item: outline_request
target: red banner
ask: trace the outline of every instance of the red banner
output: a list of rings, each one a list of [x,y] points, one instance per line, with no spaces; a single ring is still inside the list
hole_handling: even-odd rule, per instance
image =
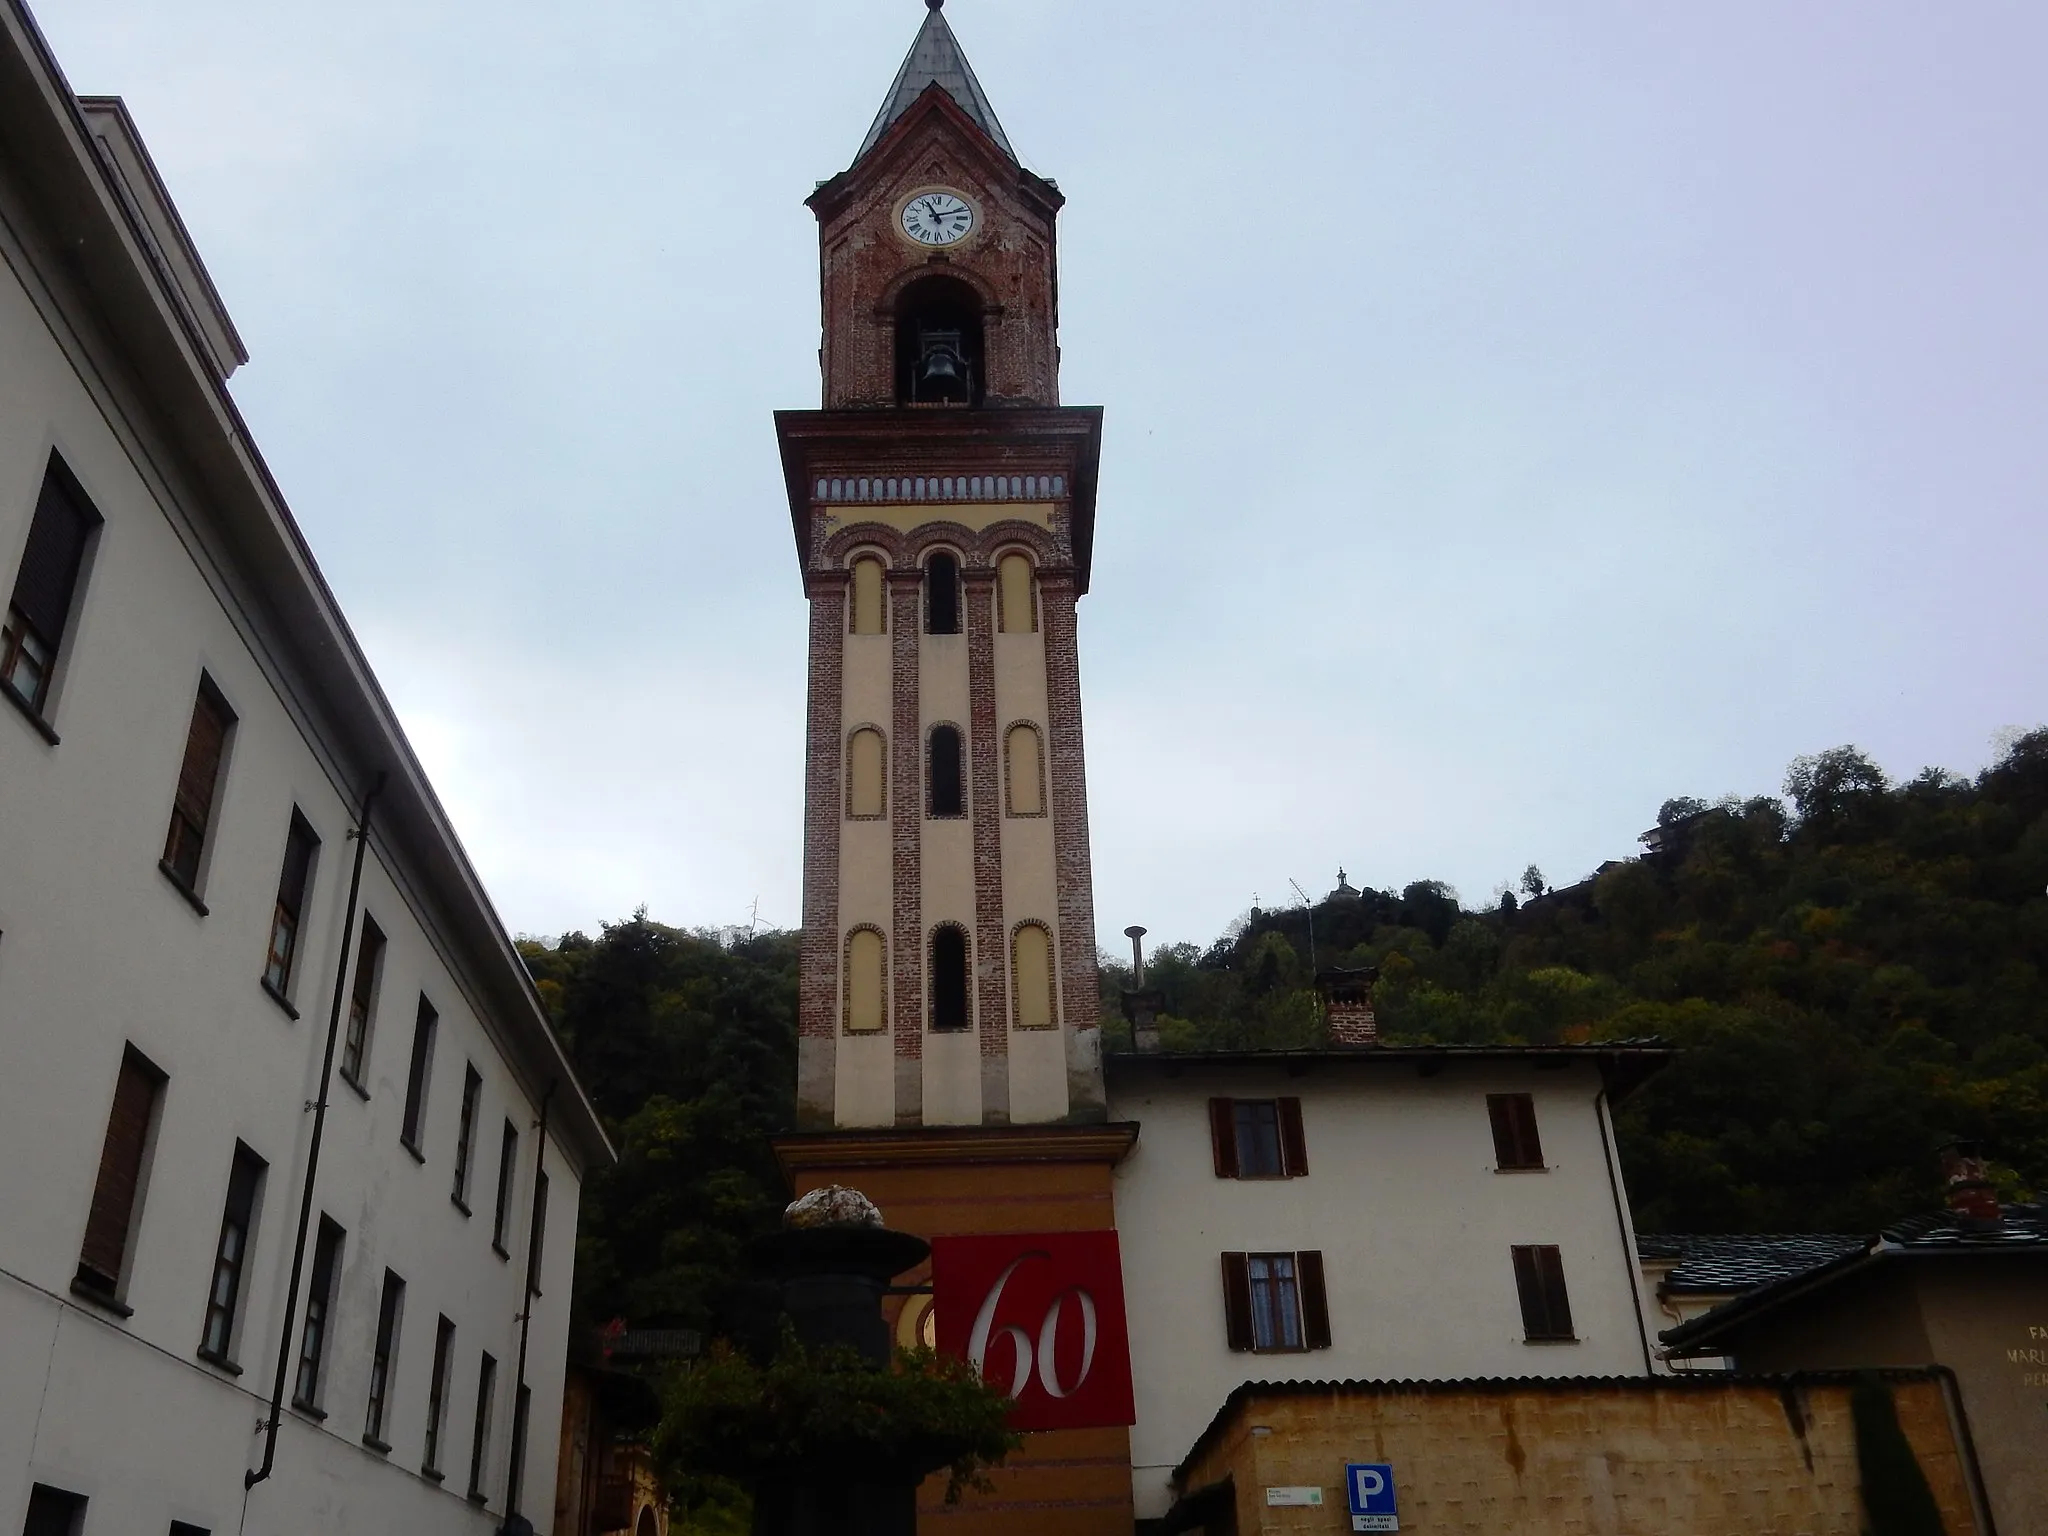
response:
[[[1119,1250],[1115,1231],[935,1237],[931,1244],[937,1348],[972,1361],[988,1379],[1017,1400],[1011,1423],[1018,1431],[1127,1425],[1135,1419]]]

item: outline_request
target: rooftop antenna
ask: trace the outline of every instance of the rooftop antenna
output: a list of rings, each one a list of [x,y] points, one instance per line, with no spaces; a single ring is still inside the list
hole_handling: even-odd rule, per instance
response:
[[[1313,905],[1306,893],[1298,883],[1290,878],[1289,883],[1296,891],[1303,901],[1308,927],[1309,954],[1311,973],[1316,971],[1316,955],[1313,928]]]

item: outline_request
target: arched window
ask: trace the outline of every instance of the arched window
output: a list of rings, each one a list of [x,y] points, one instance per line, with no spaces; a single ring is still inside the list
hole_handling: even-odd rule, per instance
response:
[[[1020,1029],[1050,1028],[1054,1023],[1051,938],[1048,930],[1039,923],[1025,923],[1018,928],[1012,942],[1014,1002],[1016,1027]]]
[[[849,739],[847,776],[848,788],[847,815],[856,818],[881,817],[886,813],[885,740],[880,731],[870,726],[855,730]]]
[[[983,304],[972,286],[955,277],[936,274],[908,285],[897,300],[895,349],[896,400],[899,405],[979,405],[983,397]]]
[[[1011,815],[1043,815],[1045,808],[1040,734],[1034,725],[1018,724],[1011,727],[1005,737],[1007,808]]]
[[[999,580],[1000,628],[1003,633],[1028,633],[1036,630],[1037,624],[1032,561],[1026,556],[1015,551],[1002,556],[998,566]]]
[[[851,631],[857,635],[879,635],[885,632],[883,565],[879,559],[864,556],[854,562],[851,571]]]
[[[958,634],[960,629],[959,567],[957,558],[941,550],[930,557],[925,566],[926,628],[930,634]]]
[[[846,1002],[846,1027],[849,1033],[878,1032],[886,1027],[885,986],[886,971],[884,937],[874,928],[859,928],[848,937],[845,980]]]
[[[970,1020],[968,982],[968,943],[965,929],[948,923],[934,930],[931,943],[931,1026],[934,1031],[958,1031],[968,1029]]]
[[[657,1518],[654,1509],[651,1505],[642,1508],[635,1529],[635,1536],[659,1536]]]
[[[930,814],[936,817],[965,815],[962,738],[957,727],[943,724],[933,728],[929,740],[929,796]]]

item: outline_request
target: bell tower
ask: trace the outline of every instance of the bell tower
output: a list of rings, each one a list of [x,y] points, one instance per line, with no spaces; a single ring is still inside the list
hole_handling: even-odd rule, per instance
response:
[[[810,609],[804,886],[799,1015],[799,1122],[810,1131],[1081,1125],[1104,1119],[1075,605],[1088,586],[1101,411],[1058,404],[1056,241],[1061,192],[1020,164],[940,8],[929,0],[927,17],[853,163],[807,199],[820,227],[823,409],[775,415],[797,552]]]

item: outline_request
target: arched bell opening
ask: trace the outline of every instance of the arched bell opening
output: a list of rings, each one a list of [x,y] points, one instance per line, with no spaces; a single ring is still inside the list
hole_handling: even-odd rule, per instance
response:
[[[898,405],[981,405],[984,391],[983,306],[980,295],[967,283],[953,276],[933,275],[909,284],[899,295],[896,306],[896,398]]]

